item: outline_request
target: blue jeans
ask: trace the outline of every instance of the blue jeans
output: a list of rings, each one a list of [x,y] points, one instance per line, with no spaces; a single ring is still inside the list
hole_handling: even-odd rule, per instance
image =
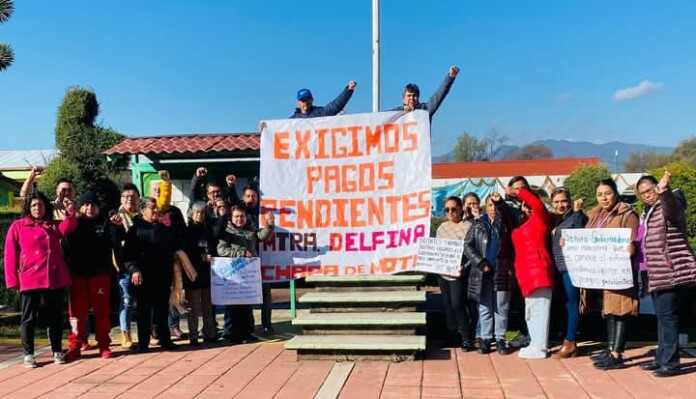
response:
[[[572,285],[570,274],[566,271],[562,273],[562,277],[564,288],[567,298],[566,306],[567,314],[567,327],[565,339],[569,341],[575,341],[580,319],[580,313],[579,309],[580,303],[580,289]]]
[[[132,298],[130,290],[131,278],[130,274],[124,273],[119,276],[118,282],[120,295],[119,314],[120,329],[124,332],[128,332],[131,330],[132,314]]]
[[[495,338],[497,340],[504,340],[507,329],[509,307],[512,293],[509,291],[496,291],[494,288],[494,282],[492,278],[483,278],[481,288],[480,301],[478,307],[480,326],[480,338],[488,340]]]

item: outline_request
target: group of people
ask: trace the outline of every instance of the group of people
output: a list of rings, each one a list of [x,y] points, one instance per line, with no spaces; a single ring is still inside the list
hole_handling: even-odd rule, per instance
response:
[[[38,367],[34,355],[34,333],[38,318],[45,320],[55,363],[62,364],[77,359],[88,346],[88,313],[91,308],[94,315],[93,327],[100,357],[112,357],[110,333],[111,329],[111,295],[118,295],[121,345],[143,354],[152,343],[166,350],[177,349],[171,337],[181,337],[177,307],[188,307],[189,342],[196,346],[201,338],[207,343],[218,342],[217,328],[210,290],[210,263],[213,256],[249,257],[258,256],[258,242],[268,237],[274,229],[274,215],[268,214],[259,229],[258,188],[252,184],[245,187],[241,199],[237,192],[235,175],[226,176],[226,190],[217,182],[207,181],[207,168],[198,168],[192,180],[187,222],[180,210],[171,204],[171,184],[168,171],[159,171],[160,178],[150,188],[151,197],[141,198],[138,188],[129,182],[121,188],[120,208],[109,212],[102,207],[103,200],[90,190],[76,199],[74,183],[62,178],[56,186],[56,198],[50,201],[43,193],[32,190],[34,178],[43,172],[35,167],[23,189],[25,197],[23,217],[10,225],[5,245],[5,273],[7,288],[19,291],[21,313],[20,332],[26,367]],[[224,336],[230,343],[241,343],[255,340],[253,314],[250,305],[225,306]],[[65,290],[69,291],[68,311],[71,330],[67,353],[61,349]],[[270,288],[263,309],[263,326],[266,333],[272,332],[270,317]],[[133,303],[137,304],[137,346],[131,337]],[[199,333],[199,317],[203,318],[202,333]],[[182,290],[186,301],[173,300],[182,296]],[[118,293],[111,288],[118,285]]]
[[[68,179],[60,179],[56,185],[56,198],[52,200],[34,188],[34,179],[44,171],[34,167],[19,194],[26,199],[22,217],[10,226],[5,245],[5,274],[7,288],[19,291],[21,312],[20,331],[25,367],[38,367],[34,355],[34,332],[39,318],[45,321],[55,364],[61,364],[79,358],[88,345],[88,311],[93,310],[95,336],[101,358],[111,358],[110,342],[110,297],[118,295],[121,346],[146,353],[151,343],[168,350],[176,349],[171,337],[181,338],[184,334],[179,327],[182,290],[188,310],[189,341],[195,346],[201,337],[206,342],[217,342],[217,328],[210,290],[210,263],[213,256],[257,257],[259,242],[269,237],[275,227],[273,214],[266,214],[260,227],[258,181],[243,188],[241,199],[237,192],[235,175],[227,175],[224,185],[208,180],[207,168],[201,167],[195,170],[189,194],[188,222],[177,207],[171,205],[171,185],[168,171],[159,171],[160,179],[150,186],[150,197],[142,197],[136,185],[128,183],[121,188],[119,209],[111,210],[103,208],[106,198],[99,198],[95,192],[87,191],[77,199],[75,185]],[[420,103],[420,88],[412,82],[404,87],[402,105],[394,109],[408,112],[418,109],[428,111],[431,119],[447,96],[459,71],[456,66],[452,66],[441,84],[427,103]],[[312,91],[303,88],[297,92],[297,108],[290,118],[311,118],[337,115],[345,108],[357,85],[352,80],[337,98],[325,106],[314,106]],[[241,343],[255,340],[253,313],[249,305],[225,306],[223,332],[231,343]],[[264,333],[272,333],[270,284],[263,284],[262,326]],[[68,310],[71,329],[68,351],[64,353],[61,345],[65,291],[69,291]],[[137,346],[131,336],[133,304],[137,304]],[[199,333],[199,315],[204,321]]]
[[[658,345],[654,360],[640,365],[642,369],[652,371],[657,377],[669,377],[679,373],[680,361],[678,343],[679,327],[678,310],[688,288],[696,285],[696,260],[688,242],[685,211],[687,205],[682,194],[670,188],[670,175],[667,171],[659,181],[653,176],[643,176],[635,186],[644,206],[640,216],[631,205],[621,201],[616,184],[611,178],[598,181],[595,190],[597,205],[585,213],[583,198],[573,200],[568,188],[556,187],[550,194],[550,211],[523,176],[512,177],[507,187],[505,199],[498,192],[488,195],[481,213],[479,197],[474,193],[445,198],[446,221],[437,228],[436,237],[463,240],[464,250],[459,277],[438,276],[449,332],[460,340],[463,352],[477,350],[483,354],[491,353],[493,344],[499,354],[512,354],[513,348],[505,338],[511,306],[525,316],[520,326],[521,335],[530,338],[518,352],[519,357],[530,359],[546,358],[549,353],[548,341],[553,289],[565,299],[566,318],[565,335],[562,346],[553,355],[556,359],[578,356],[577,335],[581,314],[599,310],[606,323],[607,349],[592,357],[596,369],[607,370],[625,367],[624,353],[629,326],[639,311],[639,288],[652,295],[656,314]],[[630,243],[627,247],[633,269],[634,286],[621,290],[590,290],[574,287],[564,261],[562,230],[582,228],[630,228]],[[515,303],[516,293],[520,293],[525,302]],[[563,287],[553,287],[558,280]]]

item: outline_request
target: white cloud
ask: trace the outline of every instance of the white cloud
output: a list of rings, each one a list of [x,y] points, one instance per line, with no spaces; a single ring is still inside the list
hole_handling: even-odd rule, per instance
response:
[[[557,93],[556,96],[556,101],[560,103],[563,103],[571,101],[573,99],[573,95],[569,93]]]
[[[490,126],[494,126],[493,127],[500,125],[502,123],[502,119],[498,118],[494,118],[489,121]]]
[[[665,84],[658,82],[653,82],[649,80],[643,80],[636,86],[624,88],[615,91],[613,95],[613,100],[617,102],[622,101],[631,100],[643,97],[662,90]]]

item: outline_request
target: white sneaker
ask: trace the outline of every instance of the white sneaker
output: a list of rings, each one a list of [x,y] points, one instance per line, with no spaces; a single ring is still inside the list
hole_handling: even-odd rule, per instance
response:
[[[54,364],[67,364],[64,353],[60,352],[59,353],[55,353],[53,354]]]
[[[24,358],[23,364],[25,368],[36,368],[39,366],[38,365],[34,357],[34,355],[25,355]]]
[[[545,350],[530,346],[520,349],[518,353],[518,357],[525,359],[544,359],[548,356],[546,350]]]

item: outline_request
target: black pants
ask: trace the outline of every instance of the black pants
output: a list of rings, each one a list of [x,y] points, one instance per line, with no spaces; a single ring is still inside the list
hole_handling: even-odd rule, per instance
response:
[[[261,310],[261,316],[262,326],[265,328],[270,328],[272,325],[272,307],[273,305],[271,289],[271,283],[263,283],[262,286],[263,300]]]
[[[62,314],[64,306],[63,293],[63,288],[51,290],[33,290],[20,293],[20,306],[21,310],[20,333],[23,350],[25,355],[34,355],[34,337],[36,324],[40,317],[46,324],[52,351],[56,353],[62,352]]]
[[[679,368],[680,363],[679,346],[678,348],[679,325],[678,310],[685,293],[683,288],[678,287],[673,289],[659,291],[652,293],[657,320],[658,346],[655,357],[655,362],[666,368],[673,369]]]
[[[144,351],[149,347],[150,335],[153,323],[158,326],[168,326],[169,301],[170,291],[169,286],[160,286],[153,284],[146,284],[132,287],[137,303],[137,316],[138,338],[139,343],[138,349]],[[162,347],[172,343],[169,332],[164,332],[162,328],[158,333],[158,338]]]
[[[226,313],[229,317],[228,333],[229,333],[228,339],[232,342],[240,342],[250,337],[250,332],[253,328],[253,315],[251,319],[249,315],[251,312],[251,305],[228,305],[226,308]]]
[[[461,278],[454,280],[447,280],[438,276],[438,281],[441,293],[441,296],[446,317],[447,329],[452,332],[457,332],[461,337],[462,342],[472,342],[472,329],[470,310],[467,295],[467,285]]]

